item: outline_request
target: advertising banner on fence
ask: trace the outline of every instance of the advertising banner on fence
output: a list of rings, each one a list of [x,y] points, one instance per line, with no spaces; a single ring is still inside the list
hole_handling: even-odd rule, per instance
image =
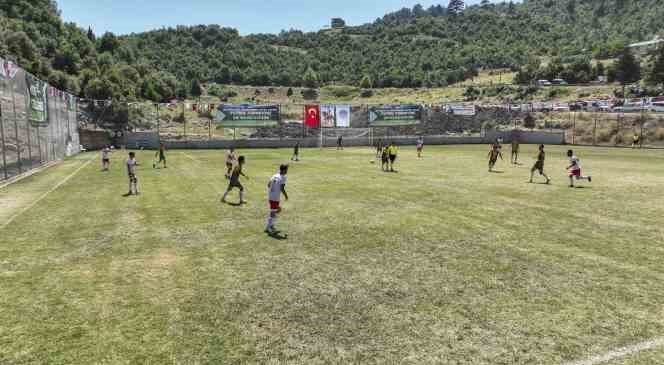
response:
[[[321,124],[323,128],[331,128],[335,127],[336,110],[335,105],[321,105],[320,108],[321,120]]]
[[[369,108],[369,123],[372,127],[410,125],[419,124],[422,117],[422,108],[418,105],[385,105],[381,106],[373,106]]]
[[[310,128],[319,128],[321,120],[320,117],[320,105],[306,105],[304,109],[305,116],[304,121],[305,125]]]
[[[275,105],[263,105],[245,104],[239,105],[223,104],[217,108],[216,122],[224,127],[233,128],[273,127],[277,126],[280,119],[279,112],[279,106]]]
[[[460,116],[472,116],[476,115],[476,106],[473,104],[452,104],[445,107],[447,113]]]
[[[26,73],[26,81],[28,88],[28,116],[30,121],[34,124],[48,124],[47,95],[47,90],[48,86],[47,83],[40,80],[31,75]]]
[[[337,105],[335,109],[336,109],[336,126],[341,128],[345,128],[350,127],[351,113],[351,109],[350,105]]]

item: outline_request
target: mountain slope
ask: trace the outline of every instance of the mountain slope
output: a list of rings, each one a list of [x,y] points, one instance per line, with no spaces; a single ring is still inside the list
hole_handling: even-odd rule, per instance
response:
[[[196,80],[238,84],[299,86],[305,83],[304,76],[310,68],[322,83],[338,82],[357,85],[367,75],[376,87],[403,87],[442,86],[463,80],[475,74],[479,68],[520,67],[533,57],[610,57],[627,42],[650,39],[664,28],[664,2],[652,0],[528,0],[518,4],[508,3],[469,6],[462,15],[447,14],[445,7],[438,5],[425,10],[420,6],[388,14],[372,23],[340,30],[326,30],[308,33],[290,31],[277,34],[260,34],[241,37],[236,30],[215,25],[170,28],[118,37],[108,33],[98,39],[71,24],[62,24],[55,2],[46,0],[0,2],[0,55],[12,55],[27,69],[59,86],[80,92],[88,97],[130,99],[143,98],[159,100],[191,92],[190,81]]]

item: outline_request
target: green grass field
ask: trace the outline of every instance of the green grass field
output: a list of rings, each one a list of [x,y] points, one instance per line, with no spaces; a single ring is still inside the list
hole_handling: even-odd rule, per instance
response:
[[[169,151],[169,169],[152,170],[152,152],[138,152],[141,196],[124,198],[127,188],[123,152],[115,153],[111,173],[101,173],[98,154],[84,154],[0,190],[0,364],[199,364],[282,363],[305,364],[350,363],[419,364],[565,364],[664,335],[664,151],[578,148],[578,155],[594,183],[568,189],[563,147],[548,147],[547,171],[553,178],[552,185],[527,184],[536,146],[522,146],[522,166],[510,167],[508,153],[498,167],[503,173],[486,172],[487,146],[427,146],[423,160],[417,159],[413,148],[402,148],[397,173],[381,173],[370,149],[302,150],[302,162],[292,165],[287,188],[290,198],[277,225],[289,237],[275,240],[263,233],[267,210],[265,183],[281,163],[289,159],[291,150],[245,150],[248,204],[240,207],[219,203],[225,187],[223,151]],[[606,362],[610,364],[664,364],[664,349],[658,347]]]

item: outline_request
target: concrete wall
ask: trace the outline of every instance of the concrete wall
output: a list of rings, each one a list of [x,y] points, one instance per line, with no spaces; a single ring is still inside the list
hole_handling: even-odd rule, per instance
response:
[[[246,149],[251,148],[292,148],[298,140],[303,148],[319,147],[320,139],[312,137],[303,139],[252,139],[234,140],[190,141],[163,141],[168,149],[227,149],[231,147]],[[424,140],[426,145],[473,144],[486,144],[494,142],[500,136],[507,143],[511,142],[513,136],[512,132],[494,132],[488,132],[485,137],[474,136],[425,136]],[[564,144],[564,133],[536,132],[520,131],[518,137],[520,142],[526,144]],[[159,144],[157,133],[129,133],[126,137],[126,147],[132,149],[157,149]],[[367,136],[360,138],[344,138],[343,143],[346,147],[363,146],[369,146],[371,141]],[[382,139],[386,143],[393,141],[399,145],[415,145],[419,137],[392,137]],[[336,147],[336,139],[325,139],[324,147]]]

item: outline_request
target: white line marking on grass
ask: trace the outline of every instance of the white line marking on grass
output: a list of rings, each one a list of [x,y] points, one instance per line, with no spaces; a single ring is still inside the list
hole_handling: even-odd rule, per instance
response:
[[[32,208],[50,194],[66,183],[84,168],[92,162],[94,158],[91,158],[80,166],[71,174],[66,177],[52,188],[43,194],[38,198],[30,204],[12,216],[4,223],[0,227],[0,229],[4,229],[10,224],[17,218]]]
[[[659,337],[636,344],[614,350],[605,353],[592,356],[585,360],[566,363],[562,365],[592,365],[599,364],[648,350],[664,346],[664,337]]]

